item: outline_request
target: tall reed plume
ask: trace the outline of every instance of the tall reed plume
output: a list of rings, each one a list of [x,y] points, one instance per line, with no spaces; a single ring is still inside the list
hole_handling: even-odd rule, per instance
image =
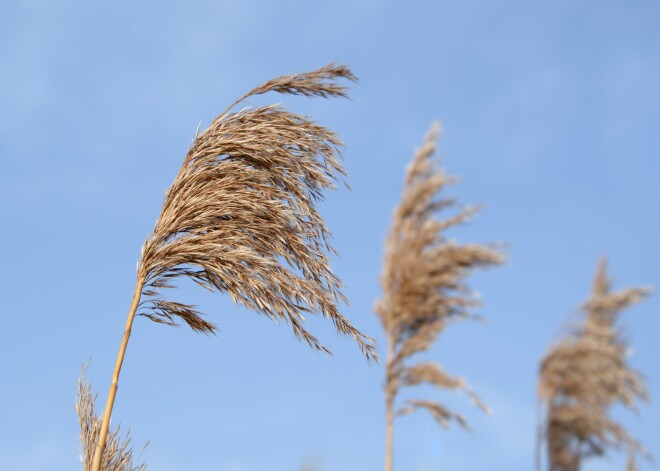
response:
[[[579,471],[584,460],[590,457],[604,455],[608,448],[628,448],[629,455],[628,470],[636,470],[635,455],[643,451],[638,442],[617,422],[610,417],[609,412],[612,405],[619,403],[633,410],[636,402],[648,397],[641,375],[629,367],[626,359],[630,352],[626,342],[616,325],[620,312],[627,307],[641,301],[650,293],[650,289],[641,287],[631,288],[616,292],[610,292],[610,282],[606,273],[606,262],[603,258],[599,263],[595,277],[591,297],[582,308],[582,317],[579,323],[571,327],[565,338],[550,348],[541,363],[538,393],[545,412],[541,438],[547,445],[548,467],[550,471]]]
[[[78,395],[76,403],[76,407],[80,428],[80,436],[82,449],[81,460],[84,471],[90,471],[92,467],[93,455],[99,438],[102,422],[101,418],[97,416],[95,411],[96,393],[92,394],[91,387],[84,377],[84,367],[78,382]],[[133,450],[131,446],[130,431],[122,439],[119,426],[108,434],[105,452],[103,456],[102,469],[109,471],[145,471],[147,468],[145,464],[134,465]]]
[[[334,252],[329,241],[330,234],[315,205],[324,190],[335,188],[335,180],[345,175],[338,153],[342,143],[336,134],[303,116],[292,113],[276,105],[230,111],[249,96],[273,92],[323,97],[346,96],[346,89],[338,83],[339,79],[356,80],[349,68],[331,64],[315,71],[273,79],[247,93],[216,118],[207,129],[197,135],[165,197],[162,211],[143,247],[137,270],[137,281],[105,411],[103,425],[94,460],[94,471],[98,471],[124,354],[135,314],[170,325],[182,322],[197,332],[213,334],[215,327],[192,306],[165,299],[160,290],[172,287],[177,278],[188,277],[204,288],[228,293],[234,301],[275,320],[288,323],[296,336],[318,350],[329,351],[304,326],[305,314],[320,313],[331,320],[338,331],[354,338],[368,359],[377,359],[372,340],[361,333],[339,312],[338,304],[345,299],[341,291],[341,283],[328,266],[328,253]]]
[[[408,168],[401,203],[395,211],[386,246],[381,284],[383,298],[376,302],[375,309],[386,331],[388,347],[385,393],[386,405],[386,443],[385,470],[392,471],[393,420],[395,416],[409,413],[417,409],[425,409],[444,428],[454,421],[467,428],[467,423],[463,417],[436,402],[425,400],[413,400],[395,413],[394,406],[396,397],[402,387],[429,384],[439,388],[465,391],[475,404],[484,410],[489,410],[468,387],[463,379],[451,376],[438,364],[426,362],[409,365],[412,356],[429,349],[449,323],[472,317],[470,310],[480,303],[465,283],[464,278],[475,269],[501,264],[505,257],[496,247],[478,244],[459,244],[446,238],[444,232],[453,227],[464,223],[474,216],[479,208],[469,207],[459,209],[456,214],[443,220],[436,219],[436,212],[456,205],[456,200],[440,197],[439,192],[457,180],[437,167],[433,158],[439,133],[439,124],[435,123],[431,128],[422,147],[415,154]]]

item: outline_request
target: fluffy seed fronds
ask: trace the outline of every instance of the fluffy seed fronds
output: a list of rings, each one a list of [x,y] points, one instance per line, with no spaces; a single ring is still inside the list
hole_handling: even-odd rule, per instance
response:
[[[610,282],[606,273],[606,263],[603,258],[598,265],[591,297],[582,307],[583,317],[580,323],[572,327],[565,338],[551,348],[541,362],[539,388],[539,397],[545,406],[546,417],[543,437],[546,442],[550,471],[578,471],[584,459],[605,454],[608,448],[627,448],[632,455],[629,461],[629,469],[635,469],[635,454],[644,452],[641,447],[620,424],[610,418],[608,414],[611,406],[618,402],[633,410],[637,401],[647,399],[647,393],[641,375],[630,368],[626,360],[630,350],[616,325],[621,310],[644,299],[651,291],[647,288],[631,288],[616,292],[610,292]]]
[[[466,207],[458,210],[454,215],[442,220],[435,218],[438,211],[456,206],[456,201],[439,196],[440,191],[457,180],[437,167],[433,158],[440,130],[437,123],[431,127],[422,146],[416,153],[407,170],[402,200],[394,214],[392,226],[387,240],[381,282],[382,298],[376,302],[375,309],[387,334],[389,346],[386,386],[386,399],[389,409],[401,387],[426,383],[440,388],[466,391],[476,404],[484,410],[489,410],[467,386],[463,379],[450,376],[438,364],[424,363],[410,366],[406,363],[413,356],[430,348],[449,323],[472,317],[471,309],[479,304],[479,299],[469,290],[464,278],[474,270],[504,263],[504,256],[496,246],[476,244],[461,244],[448,240],[444,234],[447,229],[467,222],[479,209],[475,207]],[[445,428],[451,420],[467,427],[464,419],[439,404],[428,401],[411,401],[408,406],[399,412],[405,414],[415,409],[425,409]]]
[[[335,82],[340,79],[356,80],[348,68],[331,64],[316,71],[273,79],[252,90],[214,120],[210,126],[196,137],[177,176],[165,196],[163,208],[152,233],[145,242],[138,268],[138,278],[144,281],[139,313],[157,322],[173,325],[182,320],[197,332],[214,333],[215,326],[203,318],[194,306],[163,300],[158,290],[172,287],[176,277],[189,277],[204,288],[228,293],[234,301],[278,321],[290,324],[296,336],[318,350],[329,351],[304,328],[305,313],[320,313],[331,320],[339,332],[352,336],[369,359],[377,359],[371,339],[362,334],[339,312],[338,304],[345,299],[341,291],[341,282],[329,268],[328,253],[334,252],[330,242],[330,233],[315,206],[323,191],[335,187],[335,181],[345,175],[339,152],[342,143],[336,134],[303,116],[292,113],[275,105],[230,112],[233,107],[250,96],[272,92],[328,97],[346,95],[346,89]]]
[[[81,460],[84,471],[90,471],[92,467],[92,461],[100,433],[102,420],[96,414],[95,409],[96,393],[92,394],[90,384],[84,379],[84,366],[78,382],[78,394],[76,404],[76,409],[80,426],[80,437],[82,449]],[[134,465],[133,450],[131,446],[130,431],[127,432],[125,438],[121,437],[119,425],[115,430],[111,431],[107,438],[105,450],[103,455],[101,469],[105,471],[143,471],[148,468],[145,464]]]

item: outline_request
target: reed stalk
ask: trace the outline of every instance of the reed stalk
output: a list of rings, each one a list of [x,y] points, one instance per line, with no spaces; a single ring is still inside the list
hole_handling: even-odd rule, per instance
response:
[[[113,407],[118,386],[118,382],[120,373],[131,332],[134,318],[139,304],[144,283],[144,278],[140,277],[138,280],[133,294],[133,298],[126,323],[126,324],[114,370],[112,381],[108,395],[99,436],[98,442],[95,449],[94,458],[92,465],[92,470],[97,471],[101,469],[101,464],[106,442]]]

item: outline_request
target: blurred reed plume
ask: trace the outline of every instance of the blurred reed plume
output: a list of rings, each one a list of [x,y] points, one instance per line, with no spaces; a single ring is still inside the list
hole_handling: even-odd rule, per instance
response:
[[[80,426],[80,435],[82,450],[81,460],[84,471],[90,471],[96,444],[100,434],[102,419],[96,415],[95,408],[96,393],[92,394],[91,387],[84,377],[85,368],[83,367],[81,375],[78,381],[78,395],[76,403],[76,409]],[[143,471],[147,469],[145,464],[133,465],[133,450],[130,444],[130,430],[122,440],[119,426],[108,435],[101,469],[109,471]]]
[[[456,205],[456,200],[439,197],[440,191],[457,180],[437,167],[433,158],[440,131],[439,124],[435,123],[427,134],[424,144],[416,153],[408,168],[401,202],[394,213],[392,225],[386,244],[381,281],[382,298],[376,302],[375,309],[385,329],[388,341],[388,355],[385,391],[386,401],[386,471],[392,470],[393,416],[407,414],[421,408],[428,411],[441,426],[446,428],[452,420],[464,427],[468,427],[464,418],[438,403],[424,400],[413,400],[394,413],[395,398],[402,387],[429,384],[439,388],[465,391],[473,402],[484,410],[489,410],[468,387],[463,379],[451,376],[438,364],[426,362],[408,365],[409,360],[415,355],[429,349],[448,324],[471,317],[470,309],[480,304],[476,296],[465,283],[464,278],[473,270],[503,263],[504,257],[495,245],[459,244],[446,238],[443,231],[466,222],[473,217],[479,208],[467,207],[458,210],[456,214],[443,220],[436,219],[436,212]]]
[[[372,340],[361,333],[339,312],[338,304],[345,299],[341,291],[341,283],[329,267],[328,254],[333,252],[329,232],[315,205],[325,190],[334,188],[336,180],[345,175],[338,151],[343,144],[336,134],[304,117],[275,105],[230,111],[248,97],[269,92],[327,97],[346,96],[346,88],[337,83],[340,79],[357,80],[347,67],[331,64],[311,72],[277,78],[251,90],[219,115],[207,129],[197,135],[165,197],[164,204],[153,231],[144,244],[138,265],[136,287],[105,411],[104,422],[96,453],[94,471],[98,470],[124,353],[135,314],[172,326],[181,321],[197,332],[213,334],[215,327],[193,306],[167,300],[161,294],[162,289],[171,288],[178,277],[188,277],[204,288],[228,293],[234,301],[275,320],[289,323],[296,336],[317,350],[328,351],[304,326],[304,315],[318,313],[331,320],[339,332],[352,336],[368,359],[377,359]]]
[[[609,416],[609,408],[617,402],[630,409],[634,409],[636,401],[647,399],[647,393],[641,375],[630,368],[626,360],[630,350],[616,324],[620,311],[644,299],[650,292],[649,288],[637,287],[615,292],[610,292],[610,281],[607,276],[605,259],[600,260],[594,280],[591,298],[581,307],[583,316],[578,324],[571,327],[565,338],[551,348],[541,362],[538,392],[545,416],[540,438],[546,442],[549,471],[579,471],[585,458],[604,455],[608,448],[627,448],[629,453],[628,470],[636,470],[635,455],[643,452],[642,447],[623,427]],[[540,467],[540,457],[537,457],[537,467]]]

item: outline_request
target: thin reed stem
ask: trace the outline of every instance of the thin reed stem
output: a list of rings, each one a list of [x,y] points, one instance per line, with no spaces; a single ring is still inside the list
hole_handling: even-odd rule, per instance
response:
[[[541,471],[542,467],[542,452],[541,448],[543,439],[544,431],[544,426],[542,417],[543,411],[543,405],[541,401],[537,399],[536,418],[536,428],[535,451],[534,449],[535,457],[535,471]]]
[[[111,415],[118,386],[118,381],[126,350],[130,336],[133,322],[140,300],[145,280],[144,277],[140,277],[137,282],[127,320],[115,367],[112,382],[109,391],[102,424],[98,443],[97,443],[92,466],[92,471],[100,471],[103,455],[105,448]]]
[[[385,462],[385,471],[392,471],[393,463],[392,448],[393,450],[393,425],[394,413],[393,409],[394,405],[394,396],[393,392],[390,388],[386,388],[386,439]],[[394,349],[394,341],[391,335],[388,335],[388,352],[387,361],[388,379],[392,372],[390,371],[393,365]]]

